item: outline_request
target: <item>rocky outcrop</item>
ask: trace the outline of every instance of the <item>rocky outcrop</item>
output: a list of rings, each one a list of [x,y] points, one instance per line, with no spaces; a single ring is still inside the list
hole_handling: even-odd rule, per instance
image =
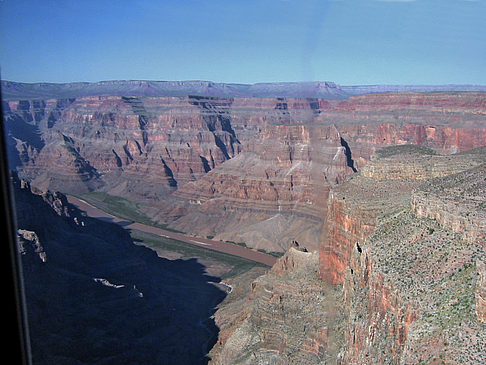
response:
[[[366,239],[376,228],[377,219],[380,215],[393,214],[397,206],[411,203],[414,213],[419,217],[435,218],[443,222],[445,227],[451,228],[454,232],[464,231],[465,238],[469,241],[484,242],[484,214],[481,207],[483,192],[475,182],[483,172],[484,153],[482,148],[465,153],[447,156],[431,154],[430,150],[408,145],[383,148],[375,159],[360,172],[360,179],[350,179],[346,184],[335,189],[330,194],[328,210],[321,247],[320,274],[327,282],[342,283],[344,272],[354,249],[361,247]],[[447,175],[443,179],[437,178],[437,184],[422,185],[422,180]],[[469,195],[467,199],[454,190],[465,189],[465,181],[473,185],[466,189]],[[418,190],[412,191],[417,186],[423,186]],[[437,190],[429,191],[434,185]],[[457,204],[458,200],[462,199],[462,204]]]
[[[450,162],[450,174],[445,177],[427,179],[426,183],[421,183],[422,176],[412,181],[413,174],[399,180],[394,176],[386,181],[383,176],[375,178],[361,174],[336,187],[331,194],[327,226],[330,232],[325,236],[320,256],[320,275],[326,282],[343,284],[345,314],[346,312],[344,364],[365,363],[429,363],[446,357],[454,363],[476,363],[484,361],[484,349],[481,342],[485,331],[481,324],[482,288],[477,272],[481,270],[476,261],[478,257],[485,258],[484,239],[477,235],[472,239],[450,221],[440,220],[441,215],[424,215],[422,207],[429,207],[427,211],[435,211],[433,201],[454,201],[454,209],[449,211],[460,220],[462,213],[482,203],[484,173],[484,153],[480,149],[467,154],[439,156]],[[428,170],[426,160],[435,165],[439,157],[413,154],[395,155],[400,149],[393,147],[383,150],[388,170],[395,159],[402,165],[408,158],[413,169],[415,158],[423,159],[424,172]],[[377,172],[384,166],[379,158],[368,165]],[[431,197],[431,203],[415,204],[416,196]],[[461,336],[469,332],[475,339],[470,342]],[[456,167],[461,165],[468,170],[457,173]],[[470,231],[478,232],[473,224]]]
[[[343,364],[358,364],[362,363],[379,364],[399,363],[402,355],[404,346],[407,342],[410,325],[418,319],[417,310],[408,303],[403,301],[401,293],[394,287],[393,283],[385,279],[386,275],[382,273],[376,273],[367,248],[360,251],[352,252],[350,259],[350,265],[344,276],[343,284],[344,300],[344,309],[346,314],[345,339],[345,352]]]
[[[331,186],[364,167],[378,148],[393,144],[414,144],[426,146],[441,154],[462,151],[486,144],[486,130],[483,125],[485,97],[483,93],[406,93],[356,96],[345,100],[317,98],[265,98],[198,96],[157,97],[139,96],[86,96],[75,99],[12,100],[5,104],[5,121],[9,135],[10,164],[16,167],[21,176],[43,190],[50,189],[73,193],[102,191],[142,203],[145,214],[161,224],[196,235],[211,236],[271,251],[284,251],[294,239],[310,249],[317,249],[322,218],[326,214],[328,193]],[[396,165],[392,172],[384,161],[379,171],[367,171],[375,177],[404,174],[404,165]],[[408,173],[415,176],[429,176],[432,170],[440,177],[442,164],[423,172],[418,162]]]
[[[373,230],[376,224],[375,220],[378,212],[376,208],[367,212],[360,210],[351,215],[351,210],[345,204],[343,197],[340,200],[333,191],[330,196],[330,201],[326,218],[326,223],[324,227],[325,236],[320,248],[320,276],[327,282],[334,284],[342,283],[345,270],[350,260],[351,254],[354,249],[361,250],[360,244]]]
[[[340,315],[336,305],[339,292],[331,290],[325,291],[315,277],[318,257],[316,253],[304,252],[291,248],[280,258],[270,272],[258,278],[251,283],[248,298],[241,309],[239,319],[229,323],[221,322],[221,333],[225,333],[225,337],[219,339],[218,344],[210,354],[212,358],[211,364],[258,364],[263,363],[286,364],[296,363],[301,364],[335,363],[340,340],[334,326]],[[221,311],[228,311],[239,303],[235,299],[231,302],[231,293],[227,300],[216,313],[216,322]]]
[[[42,245],[36,233],[32,231],[30,231],[19,229],[17,233],[18,249],[21,255],[28,257],[28,259],[32,258],[32,260],[39,260],[42,262],[46,262],[46,254]]]
[[[331,192],[329,199],[327,215],[320,248],[320,276],[327,282],[340,285],[344,279],[344,273],[348,266],[353,252],[362,250],[365,241],[376,228],[378,217],[383,214],[393,214],[396,205],[407,204],[410,198],[411,189],[418,184],[420,180],[384,180],[362,177],[351,179]]]
[[[25,303],[30,349],[33,364],[68,363],[205,363],[205,354],[214,342],[217,331],[211,318],[215,307],[226,294],[210,282],[215,279],[204,274],[204,267],[195,260],[167,260],[159,258],[153,251],[133,243],[127,231],[116,225],[83,216],[80,211],[70,205],[63,194],[37,191],[26,183],[14,178],[13,184],[18,232],[18,245],[20,253]]]
[[[484,260],[486,256],[482,240],[467,240],[468,236],[439,220],[420,216],[410,203],[418,192],[437,192],[437,199],[454,199],[460,215],[467,205],[482,204],[484,175],[484,150],[479,149],[462,154],[437,155],[420,148],[404,146],[384,148],[369,164],[378,172],[384,165],[380,159],[386,159],[387,164],[405,165],[408,160],[413,170],[416,157],[425,163],[425,171],[432,171],[429,178],[406,173],[402,179],[355,175],[331,189],[324,248],[321,252],[319,274],[313,253],[302,252],[292,248],[275,264],[271,271],[252,282],[247,303],[241,306],[241,317],[227,326],[221,322],[225,335],[211,353],[214,364],[239,363],[273,363],[398,364],[439,363],[443,361],[454,364],[476,364],[485,362],[484,285]],[[452,161],[448,176],[434,178],[434,171],[427,165]],[[225,300],[220,306],[225,312],[234,306]],[[466,170],[457,173],[461,161]],[[323,280],[315,280],[318,273]]]

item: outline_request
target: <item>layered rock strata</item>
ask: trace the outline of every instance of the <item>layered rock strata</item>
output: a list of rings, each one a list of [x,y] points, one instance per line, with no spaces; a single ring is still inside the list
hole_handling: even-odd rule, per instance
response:
[[[471,108],[471,119],[480,119],[484,102],[478,94],[468,101],[456,99],[449,95],[440,99],[412,94],[403,96],[390,95],[390,100],[381,95],[383,103],[379,103],[379,98],[369,96],[350,101],[333,102],[320,100],[313,105],[314,115],[302,124],[297,113],[279,120],[275,127],[273,122],[253,135],[251,141],[244,143],[242,152],[234,161],[223,164],[200,180],[187,184],[175,193],[192,203],[181,218],[172,223],[173,228],[191,232],[194,222],[201,222],[195,226],[207,235],[213,235],[221,239],[247,243],[254,247],[276,250],[287,249],[292,240],[296,240],[310,249],[316,249],[321,227],[318,223],[326,213],[328,188],[365,165],[379,146],[390,144],[403,144],[416,143],[432,147],[431,153],[438,151],[448,153],[481,145],[484,141],[484,131],[480,128],[462,128],[457,123],[457,119],[445,113],[463,113],[465,108]],[[423,125],[423,121],[414,123],[418,115],[438,121],[440,111],[443,125]],[[389,114],[404,116],[405,124],[383,123],[383,119],[391,119]],[[429,170],[435,170],[438,177],[441,169],[451,172],[445,160],[440,166],[429,162]],[[418,160],[415,168],[408,166],[408,171],[417,179],[422,164]],[[287,99],[286,107],[280,106],[280,110],[298,110],[306,105],[290,104]],[[431,171],[424,171],[422,177],[431,177]],[[392,172],[381,169],[382,173],[391,176]],[[395,162],[396,169],[403,168]],[[279,181],[283,175],[284,184]],[[458,165],[458,171],[463,167]],[[335,120],[335,124],[328,123]]]
[[[442,219],[446,226],[459,231],[466,224],[469,228],[466,234],[478,238],[477,242],[484,242],[484,219],[481,207],[481,191],[476,189],[477,184],[472,176],[477,176],[477,169],[481,170],[484,162],[484,147],[465,153],[447,156],[436,155],[433,151],[416,146],[397,146],[385,148],[372,163],[364,168],[359,179],[351,179],[344,185],[333,190],[330,196],[323,240],[321,245],[320,274],[325,280],[337,284],[343,281],[342,275],[346,268],[352,251],[363,242],[374,231],[379,215],[392,215],[397,207],[411,204],[417,216]],[[468,169],[463,181],[453,181],[444,176],[444,184],[431,185],[412,192],[415,187],[422,185],[425,178],[452,175]],[[457,205],[457,201],[462,195],[453,189],[466,189],[464,184],[466,180],[472,185],[466,190],[474,197],[469,199],[467,204]],[[434,200],[432,192],[427,192],[431,186],[437,186],[441,197]],[[455,223],[450,219],[457,212]],[[449,195],[443,192],[449,186]],[[463,207],[462,213],[458,212],[459,207]],[[433,209],[442,205],[442,209]],[[470,214],[468,209],[474,209]]]
[[[486,192],[481,180],[486,168],[484,164],[455,175],[454,179],[450,178],[436,179],[433,184],[413,193],[411,200],[412,210],[417,217],[434,219],[439,222],[441,226],[450,228],[453,232],[462,234],[463,239],[471,243],[483,244],[483,250],[486,250]],[[464,168],[484,159],[486,148],[482,148],[474,152],[481,151],[481,154],[465,154],[467,161],[463,162]]]
[[[203,229],[202,234],[213,235],[220,239],[246,243],[254,247],[274,251],[281,251],[288,248],[292,240],[296,240],[309,249],[317,249],[316,243],[321,227],[321,217],[326,208],[327,197],[330,186],[338,183],[354,171],[348,164],[345,147],[341,145],[341,137],[335,126],[317,129],[302,125],[297,126],[269,126],[261,133],[257,133],[239,155],[195,182],[188,183],[174,194],[184,198],[191,203],[184,216],[171,224],[174,228],[186,231],[190,230],[195,221]]]
[[[431,170],[431,178],[421,183],[422,175],[418,175],[419,180],[411,180],[409,171],[405,168],[403,180],[387,179],[380,174],[373,177],[357,176],[334,190],[332,194],[327,225],[329,232],[324,239],[320,257],[320,276],[327,282],[343,284],[346,319],[344,363],[430,363],[447,359],[451,363],[479,363],[484,361],[484,326],[481,322],[483,307],[483,285],[480,279],[481,264],[486,256],[481,220],[469,207],[478,207],[484,199],[484,151],[480,150],[475,153],[441,156],[446,161],[452,160],[450,174],[444,177],[433,178],[436,172]],[[371,163],[376,172],[383,166],[389,169],[395,158],[401,165],[405,158],[399,154],[387,158],[387,163]],[[461,226],[450,219],[441,220],[442,214],[455,217],[455,222],[472,222]],[[434,201],[447,202],[452,199],[455,206],[434,205]],[[430,156],[429,163],[436,164],[438,156]],[[457,168],[461,163],[467,171],[457,172]],[[429,170],[422,155],[417,158],[425,163],[425,170]],[[410,162],[410,168],[415,169],[415,162]]]
[[[463,151],[486,144],[485,111],[485,93],[405,93],[357,96],[344,100],[308,98],[241,98],[188,96],[170,97],[122,96],[96,96],[54,100],[10,100],[4,107],[10,154],[10,164],[16,167],[20,175],[40,188],[75,193],[102,191],[144,203],[145,213],[158,222],[197,235],[212,236],[272,251],[284,251],[294,239],[310,249],[317,249],[319,232],[318,226],[326,212],[329,188],[366,165],[377,148],[392,144],[417,144],[427,146],[440,153]],[[410,173],[427,175],[418,165]],[[395,172],[382,169],[382,173],[390,176]]]
[[[377,173],[373,176],[355,175],[331,189],[329,201],[327,229],[319,259],[319,271],[312,260],[313,254],[290,249],[269,272],[253,281],[246,305],[240,305],[242,315],[228,325],[218,321],[225,333],[211,353],[214,364],[244,363],[311,364],[325,363],[346,364],[414,364],[427,363],[478,364],[486,361],[484,312],[484,262],[486,255],[484,240],[477,235],[472,239],[464,232],[476,230],[475,225],[456,227],[447,220],[443,221],[437,215],[421,216],[417,207],[411,203],[416,196],[428,193],[431,200],[455,201],[454,219],[462,222],[471,213],[470,221],[481,218],[473,215],[484,203],[485,162],[484,149],[477,149],[468,153],[440,156],[420,147],[403,146],[384,148],[368,165]],[[387,169],[394,163],[405,166],[402,179],[395,175],[388,179],[379,172],[381,167]],[[415,158],[429,165],[430,177],[416,176],[410,173],[416,166]],[[447,177],[442,169],[438,178],[432,168],[439,160],[452,162]],[[220,306],[224,312],[234,306],[230,295]],[[465,170],[457,171],[462,162]],[[479,207],[470,211],[466,207]]]
[[[341,339],[335,325],[339,321],[341,314],[337,307],[339,292],[331,289],[325,290],[317,279],[316,275],[318,260],[318,253],[304,252],[291,248],[287,252],[276,264],[270,272],[258,278],[251,283],[247,300],[242,304],[228,297],[229,302],[216,312],[216,321],[221,327],[221,332],[225,336],[220,336],[217,344],[210,354],[212,364],[302,364],[335,363]],[[219,317],[221,311],[227,312],[236,308],[240,309],[239,316],[231,322],[222,322]]]
[[[142,101],[135,97],[98,97],[75,100],[55,116],[51,108],[54,101],[48,101],[42,109],[35,102],[9,103],[15,113],[6,115],[7,127],[23,123],[18,116],[21,110],[26,116],[41,114],[46,117],[37,120],[23,117],[25,128],[32,129],[31,135],[41,135],[43,146],[30,154],[26,151],[21,171],[23,176],[32,180],[39,186],[72,191],[93,190],[88,184],[95,181],[121,193],[128,191],[139,195],[150,194],[154,197],[175,189],[177,185],[197,178],[238,152],[238,143],[224,117],[224,105],[208,116],[204,108],[189,100],[182,101],[175,98]],[[16,141],[17,148],[23,148],[18,140],[23,136],[27,145],[31,144],[29,139],[12,129],[11,138]]]

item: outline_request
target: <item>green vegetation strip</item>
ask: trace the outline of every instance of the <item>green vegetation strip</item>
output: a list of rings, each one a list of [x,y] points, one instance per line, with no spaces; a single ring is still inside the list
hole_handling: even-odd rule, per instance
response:
[[[234,277],[247,271],[256,266],[263,267],[268,266],[244,258],[194,245],[174,239],[162,237],[157,235],[133,229],[131,229],[131,236],[136,243],[145,246],[154,250],[163,250],[177,253],[181,255],[181,259],[197,258],[203,260],[215,261],[233,267],[230,271],[223,275],[221,279]],[[143,205],[120,197],[107,194],[103,192],[92,192],[75,196],[110,214],[119,218],[175,232],[184,233],[169,228],[165,225],[157,224],[140,210]]]
[[[194,245],[174,239],[162,237],[157,235],[133,229],[131,229],[131,236],[136,243],[147,247],[157,252],[157,250],[162,250],[179,253],[182,259],[198,258],[198,259],[214,261],[232,266],[231,270],[223,275],[222,279],[233,277],[241,274],[256,266],[263,267],[269,267],[267,266],[244,258]]]
[[[133,202],[118,196],[110,195],[104,192],[91,192],[78,195],[76,197],[83,200],[96,207],[110,214],[119,218],[155,227],[178,233],[185,233],[167,227],[167,225],[159,224],[155,222],[141,211],[143,204]]]

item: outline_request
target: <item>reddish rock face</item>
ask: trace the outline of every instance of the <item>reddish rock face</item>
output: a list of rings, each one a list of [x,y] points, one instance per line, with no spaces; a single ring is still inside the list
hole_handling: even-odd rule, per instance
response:
[[[467,348],[459,333],[470,333],[480,337],[470,343],[482,342],[483,330],[481,322],[485,321],[484,264],[485,250],[483,232],[484,208],[484,148],[457,155],[443,156],[434,155],[428,150],[416,147],[401,146],[382,150],[360,174],[333,188],[330,195],[326,225],[320,253],[320,276],[327,283],[343,285],[345,313],[348,313],[345,330],[346,348],[344,363],[354,364],[363,363],[376,364],[429,362],[447,351],[455,354],[454,359],[482,359],[480,347]],[[451,345],[451,340],[446,337],[458,333],[457,344]],[[413,171],[418,163],[422,171],[414,177]],[[429,174],[427,182],[423,184],[424,174]],[[396,172],[387,178],[387,170]]]
[[[336,187],[330,194],[327,215],[320,250],[320,276],[328,282],[338,284],[343,282],[343,275],[350,262],[351,253],[355,250],[360,250],[364,242],[375,229],[378,216],[383,215],[387,208],[399,203],[410,204],[416,217],[436,219],[442,226],[450,228],[454,232],[460,233],[467,242],[476,243],[485,248],[485,226],[486,218],[484,212],[480,207],[483,199],[476,183],[484,169],[482,152],[447,156],[441,155],[433,155],[433,151],[417,147],[402,146],[401,148],[390,147],[381,157],[375,159],[361,171],[358,180],[351,179],[344,185]],[[423,188],[411,192],[423,179],[436,178],[444,184],[434,190]],[[457,189],[467,189],[469,198],[460,200],[458,196],[465,197],[464,193],[458,194]],[[448,177],[454,175],[454,180]]]
[[[484,261],[486,253],[481,239],[471,239],[471,235],[482,218],[486,190],[484,164],[484,148],[461,154],[439,156],[429,149],[416,146],[392,146],[380,151],[367,166],[373,174],[358,174],[333,187],[330,194],[325,236],[320,256],[320,274],[325,280],[315,280],[316,268],[310,259],[317,253],[299,252],[291,247],[270,271],[253,282],[242,313],[242,319],[225,329],[225,342],[214,351],[221,354],[213,364],[268,362],[319,364],[325,359],[335,359],[337,364],[396,364],[439,363],[444,358],[455,364],[485,363],[484,298]],[[451,203],[455,203],[454,220],[471,224],[452,224],[441,218]],[[384,172],[398,167],[404,167],[401,178],[398,171],[389,179]],[[415,179],[411,172],[417,167],[417,159],[422,169]],[[227,305],[223,303],[224,310],[233,307],[230,300]],[[415,204],[410,203],[420,194]],[[323,308],[327,316],[320,315]]]
[[[20,176],[27,179],[40,188],[74,193],[101,189],[111,194],[146,203],[151,217],[160,222],[190,233],[216,236],[221,239],[247,243],[254,247],[280,251],[288,247],[292,240],[297,240],[310,249],[317,249],[322,221],[326,213],[329,188],[365,166],[376,149],[391,144],[420,144],[447,153],[466,150],[486,144],[486,129],[483,122],[486,96],[482,93],[402,93],[358,96],[345,100],[281,98],[155,97],[129,97],[109,96],[59,100],[31,101],[11,101],[6,104],[5,121],[9,135],[10,164],[18,169]],[[329,260],[340,261],[330,255]]]
[[[368,250],[360,253],[353,253],[349,261],[352,269],[346,273],[343,287],[345,312],[350,313],[359,313],[357,317],[350,315],[348,319],[348,324],[345,330],[345,337],[348,347],[345,357],[345,362],[355,364],[362,363],[379,364],[398,363],[408,339],[409,327],[418,317],[417,311],[408,303],[404,303],[400,295],[391,282],[385,282],[384,275],[373,272],[372,261],[368,256]],[[386,353],[382,349],[386,347]]]
[[[37,115],[42,112],[45,117],[38,120],[35,126],[31,126],[32,132],[41,133],[44,145],[36,155],[25,156],[22,166],[22,173],[34,181],[44,174],[66,176],[65,180],[59,177],[48,180],[47,185],[53,185],[61,190],[87,189],[83,185],[93,178],[84,176],[66,160],[82,159],[91,170],[96,172],[105,185],[114,186],[125,181],[132,186],[130,190],[136,195],[136,184],[151,182],[172,190],[181,184],[198,178],[217,165],[239,153],[239,144],[225,121],[225,104],[216,106],[220,108],[210,115],[206,115],[203,107],[190,99],[170,98],[139,99],[134,97],[85,97],[71,102],[71,104],[59,106],[60,102],[47,102],[44,108],[37,109],[33,102],[28,104],[22,112],[24,122],[31,115]],[[23,121],[18,120],[20,103],[10,102],[11,114],[7,116],[12,126],[11,130],[15,133],[15,125]],[[81,182],[76,180],[76,174],[81,176]]]
[[[352,250],[359,250],[360,244],[373,230],[375,225],[375,219],[378,211],[364,212],[360,212],[357,207],[352,207],[346,206],[345,196],[338,197],[331,193],[329,200],[328,212],[324,229],[324,242],[321,246],[320,251],[320,276],[325,280],[333,284],[338,284],[343,282],[343,276],[350,260]]]

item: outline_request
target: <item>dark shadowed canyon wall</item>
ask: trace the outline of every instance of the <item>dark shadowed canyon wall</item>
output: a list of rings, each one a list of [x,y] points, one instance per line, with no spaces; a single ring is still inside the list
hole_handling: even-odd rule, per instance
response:
[[[216,304],[227,294],[211,283],[220,279],[208,276],[203,266],[195,260],[168,260],[158,257],[154,251],[134,244],[128,232],[115,224],[89,218],[68,203],[66,197],[59,193],[37,191],[24,181],[13,179],[14,186],[19,248],[23,272],[29,339],[34,364],[72,363],[193,364],[207,364],[206,354],[216,340],[217,330],[211,317]]]

